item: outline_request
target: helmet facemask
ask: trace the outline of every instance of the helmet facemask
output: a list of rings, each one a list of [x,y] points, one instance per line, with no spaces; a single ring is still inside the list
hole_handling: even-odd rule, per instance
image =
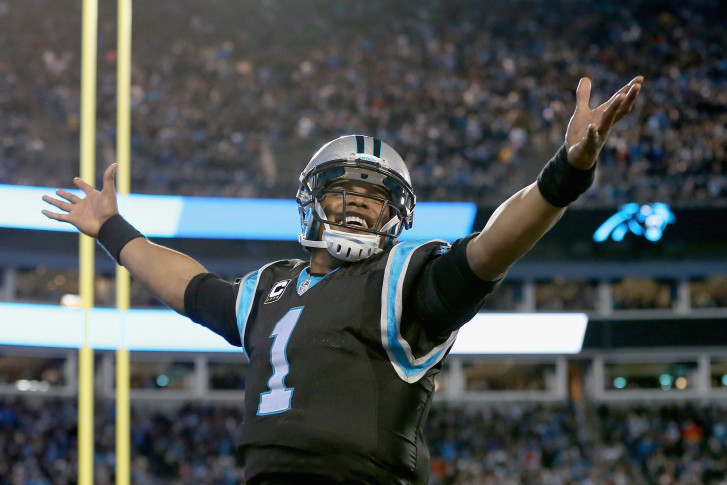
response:
[[[385,248],[393,246],[402,230],[412,226],[415,200],[404,163],[394,150],[377,140],[361,136],[346,136],[329,143],[316,154],[301,175],[297,198],[301,220],[301,233],[298,240],[305,248],[326,248],[334,257],[346,261],[358,261],[379,253]],[[374,222],[370,215],[352,214],[354,206],[348,203],[350,197],[362,198],[381,208]],[[383,146],[388,159],[357,152],[355,148],[349,151],[349,141],[355,138],[358,147],[366,146],[372,140]],[[339,183],[348,181],[369,184],[382,189],[380,194],[356,192],[355,187],[349,188]],[[341,197],[341,211],[335,214],[325,214],[322,202],[327,197]],[[346,158],[326,157],[328,151],[335,151]]]
[[[333,256],[346,261],[357,261],[381,252],[383,247],[391,247],[404,227],[402,223],[402,209],[393,204],[390,199],[369,193],[358,192],[341,187],[337,180],[325,187],[312,190],[309,201],[300,203],[300,208],[303,224],[310,227],[305,232],[319,240],[321,244],[303,244],[310,247],[326,247]],[[369,215],[365,216],[354,206],[348,202],[351,197],[366,201],[364,204],[379,207],[375,220]],[[341,199],[335,204],[340,210],[327,214],[324,209],[324,200],[329,197],[337,197]]]
[[[313,196],[319,203],[320,211],[315,211],[314,217],[318,221],[332,226],[380,236],[387,238],[397,237],[401,231],[402,227],[397,225],[401,220],[401,210],[391,203],[391,199],[369,194],[339,188],[335,183],[330,187],[321,189]],[[350,196],[369,200],[376,204],[382,206],[376,220],[370,228],[367,219],[349,213],[356,211],[350,210],[348,200]],[[341,197],[341,214],[334,218],[332,214],[325,214],[321,204],[325,198],[331,196]],[[398,229],[397,233],[391,233],[395,225]]]

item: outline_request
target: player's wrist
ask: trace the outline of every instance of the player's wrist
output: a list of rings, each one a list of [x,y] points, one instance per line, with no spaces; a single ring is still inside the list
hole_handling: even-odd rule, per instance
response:
[[[574,201],[587,190],[591,187],[595,177],[596,163],[590,169],[579,169],[569,163],[567,150],[563,144],[556,154],[544,167],[537,179],[538,189],[545,200],[556,207],[565,207]]]
[[[97,237],[97,241],[112,258],[120,265],[120,254],[123,248],[132,240],[141,237],[145,236],[135,228],[119,214],[115,214],[103,222],[99,229]]]

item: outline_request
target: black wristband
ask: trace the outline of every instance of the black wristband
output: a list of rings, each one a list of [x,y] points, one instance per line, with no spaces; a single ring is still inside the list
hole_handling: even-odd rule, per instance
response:
[[[565,207],[574,201],[592,185],[595,175],[596,164],[591,169],[583,170],[574,167],[568,162],[566,149],[564,144],[556,154],[544,167],[537,179],[538,187],[543,197],[551,204],[557,207]]]
[[[115,214],[105,221],[100,228],[97,237],[97,241],[112,258],[120,265],[120,252],[127,243],[136,238],[144,236],[119,214]]]

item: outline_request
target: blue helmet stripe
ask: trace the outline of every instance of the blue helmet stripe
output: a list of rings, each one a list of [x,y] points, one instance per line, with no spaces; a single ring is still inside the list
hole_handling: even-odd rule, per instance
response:
[[[357,144],[356,152],[359,153],[365,153],[364,142],[364,136],[358,135],[354,138],[356,138],[356,146]]]

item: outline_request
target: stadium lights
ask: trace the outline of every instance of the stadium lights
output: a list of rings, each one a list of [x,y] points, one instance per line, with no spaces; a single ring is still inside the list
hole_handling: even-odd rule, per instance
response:
[[[679,390],[683,390],[687,388],[688,384],[688,380],[685,377],[681,376],[676,379],[674,383],[675,387]]]
[[[46,392],[50,390],[50,383],[46,381],[30,380],[25,379],[21,379],[15,382],[15,388],[22,392]]]
[[[671,389],[673,383],[673,379],[671,375],[667,374],[662,374],[659,378],[659,380],[662,390],[667,390]]]
[[[60,300],[60,305],[65,308],[82,308],[83,304],[82,300],[80,295],[72,294],[64,294]]]

